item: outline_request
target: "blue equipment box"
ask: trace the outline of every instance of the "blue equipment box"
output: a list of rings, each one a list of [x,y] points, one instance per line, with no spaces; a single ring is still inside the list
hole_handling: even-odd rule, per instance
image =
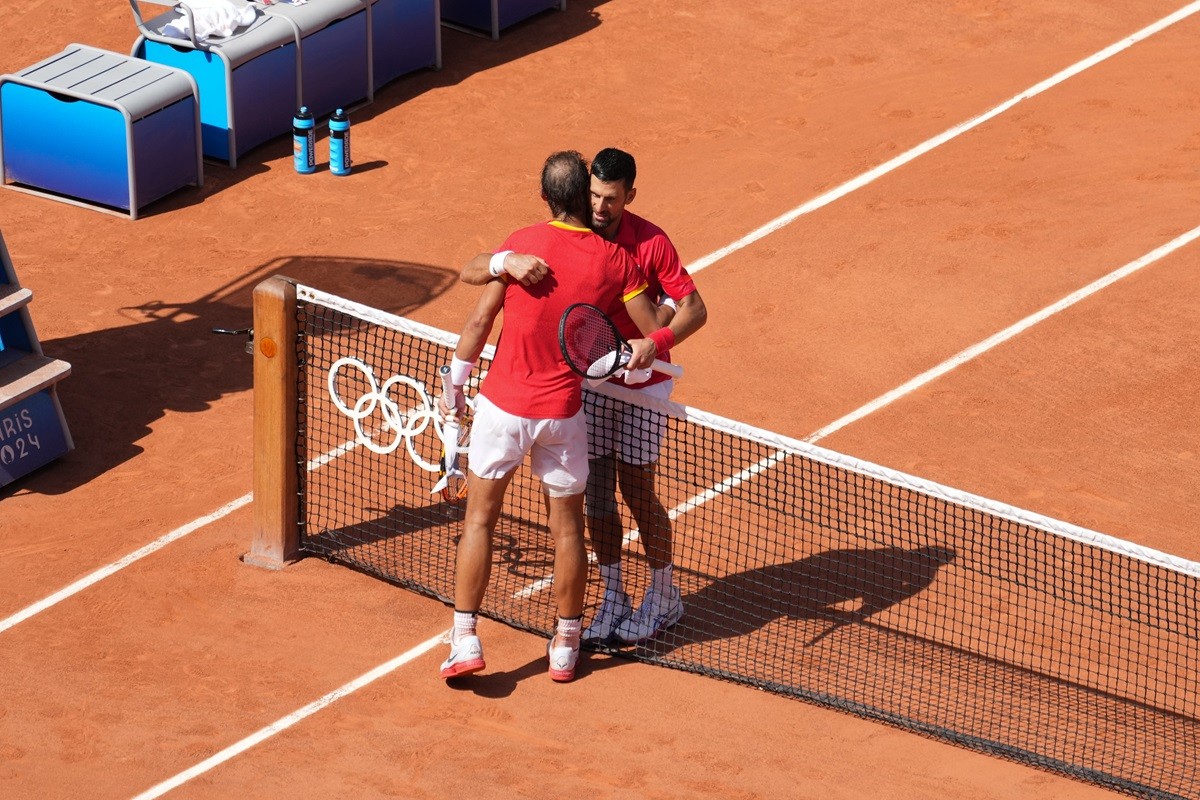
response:
[[[492,39],[498,39],[501,31],[536,14],[551,9],[566,10],[566,0],[441,0],[441,20],[453,27],[465,29],[469,32],[480,32],[490,35]]]
[[[83,45],[71,44],[62,52],[17,73],[0,76],[0,172],[6,185],[59,200],[136,218],[144,206],[188,185],[203,185],[197,86],[188,73]]]
[[[148,22],[142,19],[137,0],[129,0],[140,33],[131,50],[131,56],[185,70],[198,84],[203,155],[236,166],[238,157],[264,142],[289,132],[292,115],[299,106],[299,84],[298,45],[294,27],[285,20],[256,9],[254,22],[225,37],[196,40],[192,24],[187,26],[190,36],[186,39],[164,34],[163,28],[187,14],[182,4]]]
[[[438,0],[371,0],[371,20],[374,88],[378,89],[401,75],[428,67],[441,69],[441,23]]]
[[[296,6],[283,0],[275,0],[264,8],[268,16],[285,20],[292,26],[299,53],[299,104],[307,106],[317,120],[326,117],[338,108],[348,109],[363,100],[373,101],[374,86],[371,76],[373,64],[370,30],[370,3],[366,0],[317,0]]]

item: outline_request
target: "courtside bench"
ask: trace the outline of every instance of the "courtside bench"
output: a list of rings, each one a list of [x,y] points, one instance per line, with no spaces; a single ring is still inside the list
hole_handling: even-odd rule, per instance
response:
[[[197,84],[186,72],[80,44],[72,44],[58,54],[14,74],[0,75],[0,171],[5,185],[58,200],[136,218],[143,207],[187,185],[203,185]]]
[[[195,26],[188,23],[189,39],[163,34],[164,27],[186,15],[187,9],[181,4],[148,21],[143,20],[137,0],[129,0],[139,33],[130,52],[134,57],[184,70],[193,76],[199,92],[202,149],[204,155],[236,167],[238,157],[260,144],[290,131],[292,117],[299,105],[298,41],[293,27],[288,21],[257,10],[254,22],[235,31],[231,36],[200,41],[195,38]]]
[[[300,91],[299,103],[307,107],[318,120],[339,108],[347,109],[364,100],[372,102],[374,93],[370,14],[372,5],[366,0],[312,0],[302,5],[293,5],[283,0],[275,0],[262,6],[268,16],[285,20],[292,27],[299,54],[298,68]],[[290,127],[291,114],[287,118]]]
[[[441,18],[443,22],[453,28],[489,35],[493,39],[498,39],[501,31],[536,14],[551,9],[566,10],[566,0],[441,0]]]
[[[137,218],[139,209],[183,187],[204,184],[196,83],[187,73],[81,44],[70,44],[64,51],[19,72],[0,76],[0,171],[7,186],[43,196]]]
[[[405,74],[427,67],[441,70],[441,24],[439,0],[371,0],[371,45],[373,60],[373,81],[376,89]]]
[[[20,286],[2,236],[0,234],[0,487],[61,456],[74,447],[56,394],[56,383],[70,374],[70,363],[44,356],[27,308],[33,293]]]

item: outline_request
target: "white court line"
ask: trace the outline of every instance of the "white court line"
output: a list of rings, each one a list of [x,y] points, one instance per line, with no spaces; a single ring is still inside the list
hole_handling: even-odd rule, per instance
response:
[[[824,427],[805,438],[806,442],[813,443],[878,410],[1013,337],[1036,324],[1069,307],[1123,278],[1157,261],[1200,237],[1200,226],[1179,236],[1145,255],[1084,287],[992,336],[962,351],[951,358]]]
[[[1024,100],[1035,96],[1144,39],[1200,11],[1200,0],[1192,3],[1026,90],[982,115],[959,125],[923,143],[846,183],[809,201],[748,234],[730,245],[714,252],[687,266],[688,271],[693,274],[789,224],[801,216],[825,206],[981,124]],[[251,500],[249,494],[219,509],[211,514],[172,532],[130,555],[99,570],[37,603],[0,622],[0,633],[67,598],[177,539],[232,512]],[[809,441],[815,441],[833,431],[821,430],[809,437]]]
[[[226,504],[210,514],[178,528],[116,561],[91,573],[53,594],[0,621],[0,633],[74,595],[105,578],[155,552],[198,529],[207,525],[248,504],[253,496],[249,493]]]
[[[136,796],[133,800],[153,800],[225,762],[278,733],[292,726],[336,701],[364,687],[424,654],[445,641],[451,631],[447,630],[431,638],[400,655],[299,709],[287,715],[188,769]]]
[[[149,555],[201,528],[226,516],[251,502],[253,494],[247,493],[205,516],[178,528],[116,561],[104,566],[53,594],[0,621],[0,633],[46,610]],[[306,467],[310,471],[317,469],[358,446],[358,441],[349,441],[310,461]]]
[[[740,250],[795,221],[799,217],[817,210],[889,173],[937,147],[948,142],[1006,111],[1022,101],[1036,96],[1162,30],[1200,11],[1200,0],[1197,1],[1084,59],[1011,98],[983,114],[958,125],[920,144],[873,169],[815,198],[780,216],[729,245],[711,253],[686,267],[689,272],[693,274]]]

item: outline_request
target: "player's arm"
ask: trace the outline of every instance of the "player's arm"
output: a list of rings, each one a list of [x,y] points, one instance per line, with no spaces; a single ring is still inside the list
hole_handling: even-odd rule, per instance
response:
[[[548,264],[538,256],[507,251],[496,253],[481,253],[470,260],[460,273],[460,281],[472,285],[483,285],[498,278],[510,277],[525,285],[535,284],[547,274]]]
[[[658,325],[658,307],[644,290],[632,296],[627,296],[624,301],[626,310],[645,338],[633,339],[629,342],[633,354],[628,369],[648,369],[661,350],[669,349],[672,335],[669,326],[665,327]]]
[[[693,289],[689,294],[668,304],[669,296],[659,307],[658,320],[662,326],[670,326],[675,333],[675,343],[679,343],[700,329],[707,322],[707,311],[706,306],[698,290]],[[677,311],[671,308],[672,303],[677,307]]]
[[[631,317],[646,338],[630,341],[634,354],[630,367],[634,369],[647,367],[661,353],[677,345],[704,325],[707,319],[706,307],[698,291],[694,290],[678,301],[678,311],[662,314],[663,306],[654,304],[645,292],[626,300],[625,306]],[[647,357],[646,353],[651,349],[645,344],[653,337],[655,347]],[[663,325],[664,319],[669,321]]]
[[[466,407],[462,387],[466,383],[492,332],[496,318],[503,306],[506,288],[505,281],[493,281],[484,286],[478,301],[464,325],[454,356],[451,362],[450,381],[454,388],[452,395],[443,394],[439,401],[442,411],[449,416],[458,417]]]

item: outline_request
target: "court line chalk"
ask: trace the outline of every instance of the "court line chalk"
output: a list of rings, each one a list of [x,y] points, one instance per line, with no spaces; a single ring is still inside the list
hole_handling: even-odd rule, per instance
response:
[[[976,117],[959,124],[876,167],[778,217],[732,243],[703,257],[685,268],[694,274],[790,224],[800,217],[819,209],[864,186],[990,120],[1021,102],[1036,96],[1143,40],[1200,11],[1200,0],[1198,0],[1059,72]]]
[[[205,516],[179,527],[120,559],[93,572],[47,597],[0,621],[0,633],[78,593],[85,589],[198,529],[207,525],[250,503],[253,494],[247,493]]]
[[[1070,307],[1110,285],[1159,260],[1200,237],[1200,226],[1181,235],[1150,252],[984,340],[964,350],[947,360],[804,438],[806,442],[813,443],[884,407],[987,351],[1012,338],[1036,324]]]
[[[229,760],[271,737],[287,729],[338,700],[368,685],[428,652],[438,645],[447,641],[450,631],[446,630],[299,709],[292,712],[167,780],[136,796],[133,800],[153,800]]]

